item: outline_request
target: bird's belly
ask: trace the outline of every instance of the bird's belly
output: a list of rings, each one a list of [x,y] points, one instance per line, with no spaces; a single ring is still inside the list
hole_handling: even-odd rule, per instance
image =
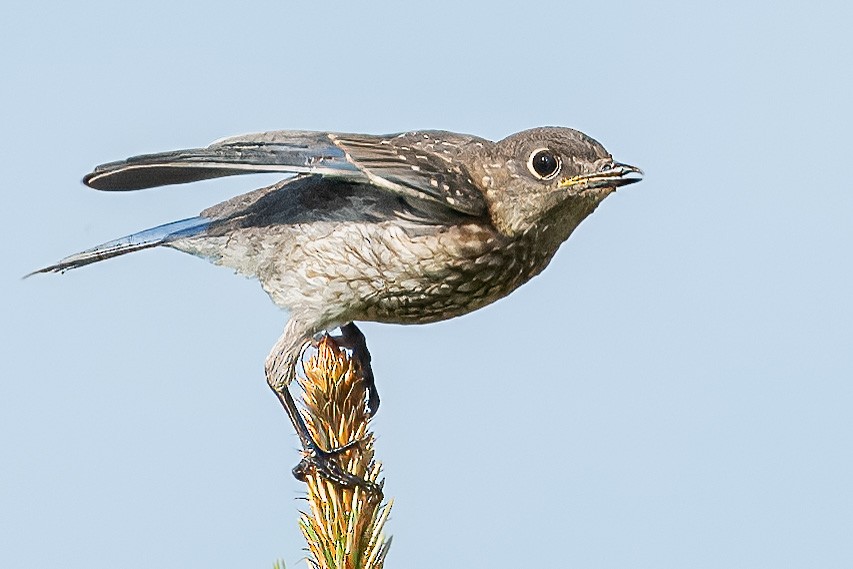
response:
[[[229,236],[228,243],[218,244],[214,261],[258,278],[275,303],[291,311],[295,316],[323,323],[338,323],[354,320],[409,324],[434,322],[465,314],[504,297],[541,270],[547,262],[539,260],[535,250],[523,241],[510,240],[483,224],[447,226],[413,234],[396,224],[342,223],[314,223],[277,228],[280,234],[274,237],[267,228],[262,238],[255,238],[249,233]]]

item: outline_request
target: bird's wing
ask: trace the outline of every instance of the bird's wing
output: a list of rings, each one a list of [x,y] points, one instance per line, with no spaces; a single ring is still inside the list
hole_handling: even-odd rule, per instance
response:
[[[214,142],[207,147],[136,156],[120,161],[100,165],[83,179],[85,184],[95,189],[113,191],[135,190],[173,184],[179,184],[226,176],[253,173],[307,173],[366,179],[355,166],[347,161],[343,151],[332,143],[327,133],[299,131],[274,131],[233,137]]]
[[[347,134],[329,134],[336,145],[346,152],[347,159],[361,170],[373,184],[416,197],[440,202],[454,210],[471,215],[484,215],[487,210],[482,192],[476,187],[464,163],[465,158],[471,156],[472,150],[479,150],[490,142],[468,135],[463,135],[442,131],[418,131],[386,136]]]
[[[206,147],[137,156],[99,166],[82,180],[94,189],[113,191],[134,190],[248,173],[284,173],[311,174],[348,179],[360,183],[369,183],[405,197],[437,202],[453,210],[470,215],[483,215],[487,211],[482,194],[472,181],[464,165],[464,154],[471,146],[487,142],[471,136],[435,131],[412,132],[385,136],[298,131],[272,131],[222,139]]]

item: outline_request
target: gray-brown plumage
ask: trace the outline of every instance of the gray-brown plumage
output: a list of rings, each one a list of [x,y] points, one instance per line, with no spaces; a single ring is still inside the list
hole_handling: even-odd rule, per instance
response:
[[[270,172],[293,173],[297,176],[206,209],[200,216],[138,233],[72,256],[36,272],[62,271],[139,249],[163,245],[206,258],[257,279],[276,304],[290,311],[291,318],[266,363],[267,379],[292,418],[307,453],[299,472],[311,467],[344,484],[361,483],[346,474],[310,439],[287,389],[303,346],[317,333],[340,326],[372,377],[363,337],[352,322],[358,320],[407,324],[433,322],[465,314],[503,297],[544,269],[562,242],[615,188],[640,180],[640,169],[615,162],[599,143],[574,129],[547,127],[524,131],[495,142],[472,136],[440,131],[419,131],[387,136],[281,131],[227,138],[206,148],[140,156],[100,166],[84,178],[86,185],[103,190],[138,189],[245,173]],[[379,401],[371,385],[371,406],[374,410]]]

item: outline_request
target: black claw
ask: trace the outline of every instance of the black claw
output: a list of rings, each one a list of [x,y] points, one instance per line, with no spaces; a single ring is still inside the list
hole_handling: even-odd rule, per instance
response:
[[[378,410],[380,403],[380,398],[375,383],[375,378],[372,369],[371,360],[371,356],[366,343],[366,338],[357,326],[352,322],[340,327],[342,334],[341,340],[344,345],[352,350],[353,357],[358,361],[362,370],[362,374],[368,394],[368,413],[372,418]]]
[[[294,476],[300,481],[305,482],[308,474],[314,473],[340,486],[348,488],[361,487],[367,492],[382,498],[382,490],[380,486],[373,482],[364,479],[346,471],[337,463],[337,457],[343,452],[361,443],[361,440],[356,440],[331,451],[324,451],[317,449],[309,450],[306,455],[292,471]]]

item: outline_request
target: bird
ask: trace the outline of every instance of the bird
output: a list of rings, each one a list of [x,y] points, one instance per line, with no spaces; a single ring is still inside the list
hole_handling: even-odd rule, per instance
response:
[[[274,303],[289,312],[290,318],[264,364],[266,379],[292,421],[303,448],[303,458],[293,471],[300,480],[310,471],[347,487],[377,488],[343,470],[334,458],[359,440],[337,449],[323,449],[311,436],[289,390],[303,350],[317,334],[337,329],[364,371],[370,413],[376,412],[379,402],[366,341],[355,321],[401,324],[431,323],[467,314],[503,298],[543,270],[579,224],[618,188],[642,180],[642,169],[616,161],[598,141],[577,130],[564,127],[539,127],[515,133],[498,141],[441,130],[417,130],[388,135],[282,130],[235,136],[219,140],[205,147],[142,155],[100,165],[82,179],[88,187],[106,191],[128,191],[252,173],[281,173],[282,180],[205,209],[197,216],[148,229],[75,254],[27,275],[64,271],[139,250],[163,246],[201,257],[259,281]]]

